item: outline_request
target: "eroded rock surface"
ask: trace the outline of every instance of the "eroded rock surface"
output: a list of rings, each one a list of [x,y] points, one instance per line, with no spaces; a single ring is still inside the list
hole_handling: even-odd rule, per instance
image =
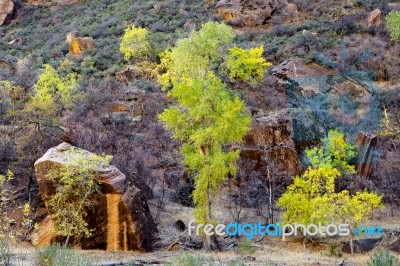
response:
[[[76,33],[72,32],[67,35],[66,40],[68,44],[69,42],[69,52],[72,56],[79,57],[83,54],[84,51],[89,50],[95,49],[95,44],[93,38],[89,37],[78,37]]]
[[[222,0],[217,3],[216,7],[218,12],[223,18],[225,20],[231,21],[232,20],[241,20],[245,26],[256,26],[264,24],[267,19],[270,18],[273,13],[276,9],[278,5],[278,0],[258,0],[254,1],[242,0]]]
[[[0,26],[4,25],[8,23],[9,23],[13,16],[14,8],[14,0],[0,0]]]
[[[96,177],[99,182],[101,189],[101,193],[94,195],[93,198],[96,203],[96,207],[92,209],[87,210],[88,214],[86,220],[88,224],[89,228],[93,230],[92,236],[88,238],[83,238],[79,243],[83,249],[123,250],[121,251],[137,250],[148,251],[152,249],[157,229],[146,201],[141,190],[136,187],[127,187],[125,175],[114,166],[108,165],[97,169],[92,169],[97,173]],[[53,182],[47,178],[47,174],[53,169],[65,166],[69,164],[71,151],[75,148],[66,143],[59,144],[59,146],[49,149],[44,156],[35,162],[35,169],[38,183],[41,195],[46,205],[48,201],[55,192],[55,188]],[[47,217],[42,223],[34,234],[34,245],[41,246],[60,241],[61,238],[56,236],[53,229],[54,227],[50,217]],[[84,151],[87,157],[93,156],[90,152]]]

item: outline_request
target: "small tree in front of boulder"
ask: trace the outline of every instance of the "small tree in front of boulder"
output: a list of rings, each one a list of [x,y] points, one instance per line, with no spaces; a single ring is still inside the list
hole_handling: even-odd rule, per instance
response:
[[[85,219],[88,208],[95,206],[92,195],[100,191],[100,187],[96,177],[95,169],[98,169],[107,164],[111,161],[111,156],[93,155],[88,156],[84,151],[73,149],[69,156],[69,162],[66,166],[50,171],[46,176],[55,183],[56,193],[52,195],[48,203],[48,209],[50,216],[54,223],[55,229],[58,235],[66,237],[65,245],[67,246],[71,237],[91,237],[91,232]]]
[[[349,191],[345,190],[339,192],[335,191],[335,180],[344,175],[349,174],[354,172],[354,167],[348,164],[349,157],[355,155],[353,147],[345,141],[343,134],[337,131],[330,131],[328,138],[324,139],[322,147],[313,149],[306,152],[312,166],[308,168],[302,176],[297,176],[293,178],[293,182],[279,200],[277,205],[285,211],[283,215],[284,219],[290,223],[300,223],[305,225],[322,223],[321,224],[325,225],[332,223],[347,223],[352,229],[367,221],[367,216],[371,213],[373,209],[382,207],[381,201],[383,197],[374,193],[366,191],[358,192],[352,196]],[[350,245],[353,254],[352,238],[351,234]]]

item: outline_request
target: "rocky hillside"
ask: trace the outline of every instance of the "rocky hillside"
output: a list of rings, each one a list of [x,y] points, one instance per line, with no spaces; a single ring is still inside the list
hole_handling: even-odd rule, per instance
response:
[[[398,2],[385,0],[314,1],[296,0],[271,0],[249,1],[241,0],[201,1],[179,0],[96,0],[0,0],[0,175],[11,169],[14,174],[13,185],[16,217],[21,216],[18,204],[28,201],[32,207],[31,220],[51,228],[52,222],[47,215],[48,198],[54,185],[42,175],[54,164],[65,164],[64,151],[57,148],[71,145],[92,153],[113,155],[112,167],[125,182],[118,193],[108,191],[103,183],[97,199],[97,209],[90,216],[115,218],[114,228],[102,218],[87,221],[98,232],[85,242],[80,242],[82,247],[110,250],[152,250],[160,240],[156,236],[155,231],[163,232],[184,216],[182,208],[192,209],[193,175],[182,166],[179,144],[162,126],[157,115],[176,102],[161,89],[157,79],[162,52],[176,45],[177,40],[187,36],[208,21],[223,21],[235,30],[234,44],[243,49],[264,45],[263,57],[272,64],[260,82],[252,85],[230,79],[226,73],[222,73],[222,80],[240,96],[252,118],[251,129],[241,145],[228,148],[241,150],[238,174],[224,184],[221,208],[232,213],[243,207],[249,217],[262,217],[260,209],[268,197],[277,200],[290,183],[292,176],[302,174],[309,164],[305,157],[305,150],[319,145],[331,128],[345,132],[346,139],[357,147],[357,157],[350,163],[356,167],[355,181],[340,180],[336,187],[353,191],[368,189],[384,195],[384,203],[396,210],[391,214],[396,216],[400,205],[400,60],[400,42],[391,40],[385,17],[392,10],[400,10]],[[35,85],[47,65],[51,65],[64,80],[70,75],[76,77],[77,96],[71,105],[53,110],[36,106],[26,108],[35,94]],[[148,29],[152,43],[156,43],[153,64],[125,60],[119,48],[125,30],[132,25]],[[265,172],[274,171],[278,185],[273,196],[269,191]],[[57,240],[56,236],[36,230],[40,242],[49,243]],[[400,252],[400,241],[395,240],[390,249]],[[113,179],[105,169],[97,178]],[[176,217],[167,211],[169,206],[177,206]],[[106,239],[107,232],[114,232],[114,239]],[[197,243],[189,241],[188,246],[193,247]],[[110,183],[113,190],[119,184]]]

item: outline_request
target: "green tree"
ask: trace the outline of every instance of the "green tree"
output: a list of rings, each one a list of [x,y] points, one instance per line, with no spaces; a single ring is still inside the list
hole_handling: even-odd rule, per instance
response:
[[[125,33],[123,37],[122,41],[120,45],[120,50],[124,55],[125,60],[134,59],[144,59],[150,56],[152,49],[151,44],[149,40],[149,34],[147,29],[143,28],[138,28],[133,25],[125,30]]]
[[[294,177],[292,183],[278,201],[277,205],[284,210],[283,218],[290,223],[315,224],[346,223],[353,227],[359,226],[361,222],[367,222],[367,216],[371,213],[373,209],[382,207],[382,197],[374,193],[366,191],[358,192],[353,195],[346,190],[339,192],[335,192],[335,180],[342,176],[340,169],[346,173],[350,172],[354,172],[354,167],[347,164],[347,156],[353,156],[352,147],[344,141],[343,133],[335,131],[330,131],[329,137],[323,140],[323,144],[321,148],[306,152],[312,164],[303,175]],[[352,237],[351,239],[351,248],[352,246]]]
[[[306,154],[311,164],[312,168],[336,168],[344,176],[353,175],[355,172],[354,166],[349,165],[349,161],[355,157],[356,155],[355,147],[346,141],[343,133],[336,130],[330,130],[327,138],[323,139],[321,147],[316,147],[310,150],[308,149],[306,150]]]
[[[221,54],[223,54],[222,47],[231,43],[234,38],[234,34],[231,28],[222,23],[210,22],[203,25],[199,31],[193,33],[187,38],[179,40],[176,47],[169,51],[164,52],[161,56],[161,66],[159,67],[166,69],[165,73],[159,76],[159,82],[165,89],[180,82],[181,79],[207,76],[209,71],[216,67],[222,60]]]
[[[386,21],[387,25],[392,41],[398,41],[396,40],[400,39],[400,11],[391,11],[386,17]]]
[[[213,222],[212,209],[213,198],[217,195],[220,184],[224,182],[229,174],[234,175],[236,171],[236,162],[239,157],[239,150],[229,150],[229,145],[241,142],[249,129],[250,117],[242,100],[231,92],[220,79],[211,71],[213,64],[217,62],[223,46],[229,44],[233,39],[232,29],[223,24],[211,22],[202,26],[200,30],[191,34],[188,38],[179,40],[176,47],[162,56],[162,66],[167,72],[159,77],[160,83],[166,88],[173,87],[167,94],[177,100],[178,106],[172,106],[159,115],[160,120],[165,123],[165,128],[173,132],[173,137],[183,142],[181,149],[183,157],[183,162],[187,169],[194,173],[195,189],[193,196],[195,204],[195,217],[199,223]]]
[[[250,83],[254,83],[261,80],[264,76],[265,70],[273,64],[267,62],[262,56],[264,50],[263,46],[258,47],[247,50],[242,49],[235,46],[235,47],[229,49],[229,54],[227,60],[227,68],[229,72],[229,77],[234,80],[238,79]]]
[[[47,207],[55,226],[56,232],[60,235],[66,237],[65,245],[67,245],[71,236],[80,237],[87,237],[91,236],[91,232],[85,219],[87,215],[87,209],[93,206],[94,202],[92,196],[94,193],[98,192],[100,187],[96,178],[96,170],[108,164],[111,160],[111,156],[89,155],[84,150],[72,149],[68,155],[68,164],[60,168],[49,172],[47,177],[54,182],[56,189],[56,193],[49,199]]]

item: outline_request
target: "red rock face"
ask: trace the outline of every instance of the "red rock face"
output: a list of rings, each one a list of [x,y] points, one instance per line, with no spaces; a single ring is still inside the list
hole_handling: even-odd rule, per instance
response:
[[[126,187],[125,175],[115,167],[109,165],[100,169],[92,169],[99,174],[96,175],[101,187],[101,194],[94,195],[93,198],[96,203],[94,208],[87,210],[88,215],[86,219],[89,228],[92,229],[92,237],[80,239],[80,244],[83,249],[100,249],[113,251],[115,250],[128,251],[132,250],[151,251],[157,229],[147,204],[140,190],[136,187]],[[72,148],[70,144],[64,143],[47,151],[46,154],[35,163],[35,169],[41,195],[46,205],[48,201],[55,192],[54,183],[46,177],[48,172],[55,168],[62,167],[69,164],[68,156]],[[56,242],[62,241],[62,237],[58,237],[54,232],[54,224],[48,216],[34,233],[33,238],[33,242],[35,246],[41,246]],[[91,153],[85,152],[86,156],[91,156]]]
[[[277,167],[282,176],[292,176],[299,173],[299,159],[297,154],[295,142],[292,139],[292,132],[291,119],[285,109],[280,113],[255,119],[252,124],[250,132],[247,135],[244,140],[244,145],[241,149],[241,157],[245,160],[256,162],[255,169],[256,170],[266,163]]]
[[[7,24],[12,18],[13,17],[14,7],[14,0],[0,0],[0,26]]]
[[[372,171],[373,163],[374,150],[376,149],[377,143],[377,136],[375,135],[362,132],[358,132],[357,139],[356,141],[358,158],[357,159],[356,170],[358,175],[366,178],[370,177]]]

